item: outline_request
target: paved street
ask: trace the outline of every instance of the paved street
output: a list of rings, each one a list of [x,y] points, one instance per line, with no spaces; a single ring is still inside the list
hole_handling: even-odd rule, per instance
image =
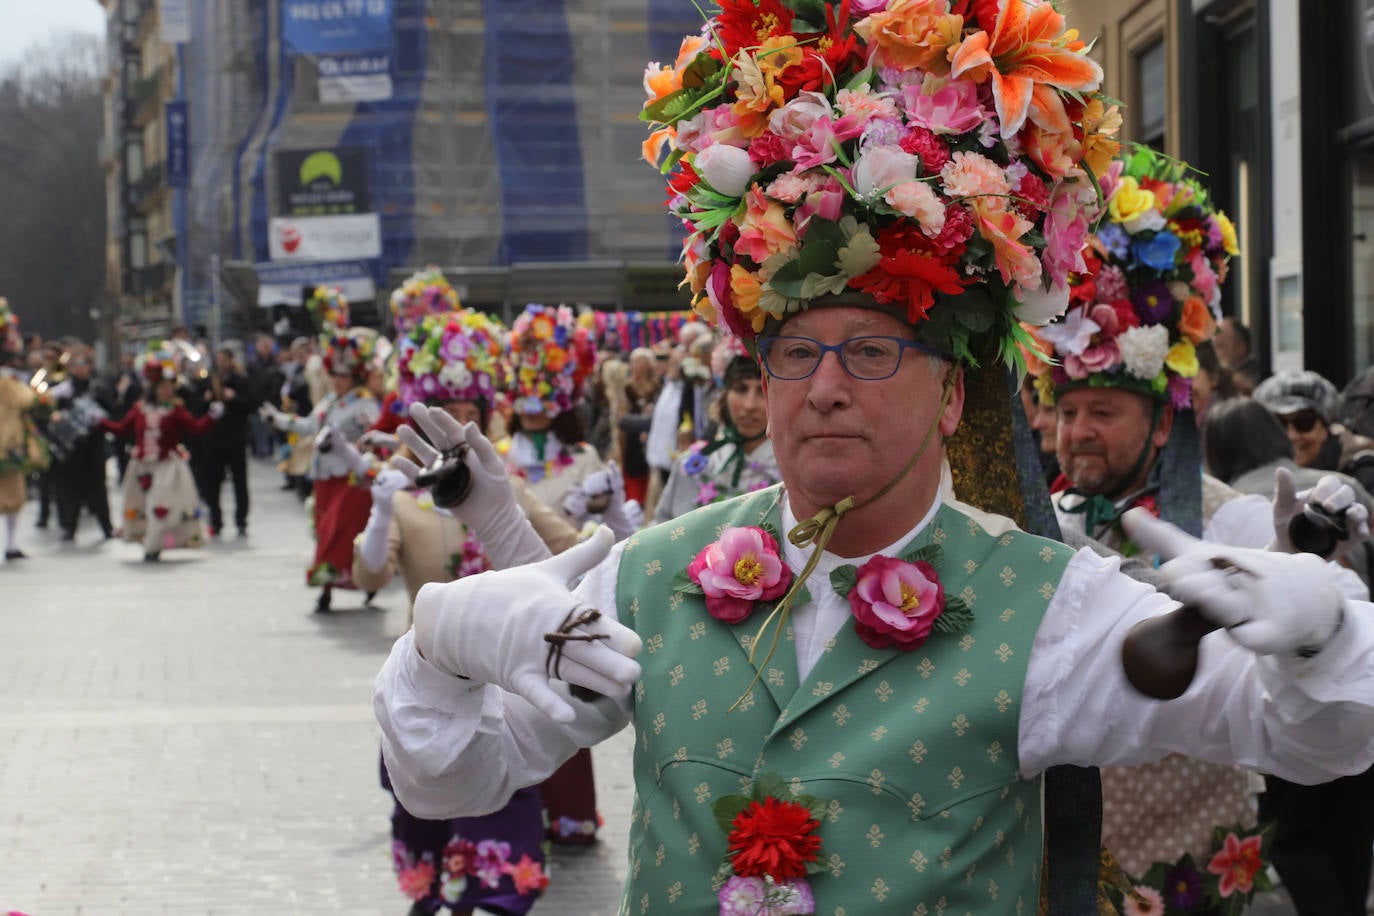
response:
[[[378,730],[370,706],[372,679],[405,622],[405,594],[396,582],[375,601],[386,610],[359,610],[360,595],[340,593],[333,616],[310,615],[315,593],[302,583],[311,544],[303,510],[267,464],[254,463],[250,538],[225,540],[200,551],[173,551],[158,566],[141,563],[141,548],[120,542],[101,543],[93,522],[85,520],[76,545],[61,545],[54,532],[34,531],[34,503],[23,513],[21,532],[30,560],[0,566],[0,913],[11,907],[30,914],[403,914],[408,907],[395,888],[389,857],[389,798],[377,785]],[[591,850],[555,853],[551,888],[534,913],[613,914],[621,881],[630,795],[630,737],[624,732],[595,751],[600,807],[607,822],[602,843]],[[1292,908],[1271,901],[1252,913],[1285,916]]]
[[[137,545],[100,541],[95,523],[86,518],[75,545],[61,545],[55,532],[35,532],[33,502],[21,517],[22,545],[32,558],[0,566],[0,913],[12,908],[31,914],[404,914],[409,906],[394,887],[389,850],[390,799],[377,784],[378,735],[371,708],[372,679],[405,624],[405,596],[397,581],[376,599],[384,611],[355,610],[362,596],[341,592],[333,616],[310,615],[315,593],[302,583],[312,545],[303,510],[267,464],[253,463],[251,537],[215,543],[203,551],[170,551],[160,565],[145,565]],[[614,913],[623,867],[630,781],[627,733],[596,751],[605,842],[590,851],[555,855],[551,889],[534,913]],[[117,518],[121,502],[112,482],[112,506]]]

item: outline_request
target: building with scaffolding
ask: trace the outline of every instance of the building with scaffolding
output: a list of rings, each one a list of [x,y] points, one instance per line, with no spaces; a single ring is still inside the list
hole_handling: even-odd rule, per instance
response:
[[[433,262],[451,271],[469,303],[508,310],[536,300],[647,308],[687,305],[675,286],[680,230],[664,212],[662,179],[638,157],[646,129],[638,119],[645,61],[673,59],[682,36],[699,27],[700,15],[690,0],[187,0],[102,0],[108,16],[107,139],[104,150],[110,205],[107,284],[125,323],[153,333],[166,324],[204,325],[215,337],[267,326],[270,309],[296,316],[303,287],[323,282],[345,287],[363,320],[380,320],[375,305],[407,271]]]

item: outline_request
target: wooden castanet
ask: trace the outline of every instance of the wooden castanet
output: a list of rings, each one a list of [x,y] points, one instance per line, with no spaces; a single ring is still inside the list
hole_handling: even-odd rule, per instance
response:
[[[1196,673],[1199,657],[1199,643],[1204,636],[1220,627],[1202,616],[1195,606],[1183,605],[1173,611],[1141,621],[1127,635],[1122,647],[1122,662],[1128,682],[1141,693],[1154,699],[1167,700],[1175,699],[1187,691]]]

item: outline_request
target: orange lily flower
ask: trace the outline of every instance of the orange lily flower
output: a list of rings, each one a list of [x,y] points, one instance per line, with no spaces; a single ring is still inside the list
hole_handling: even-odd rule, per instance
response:
[[[1074,30],[1065,30],[1064,18],[1045,0],[1003,0],[992,32],[978,31],[965,38],[954,51],[951,61],[951,75],[956,78],[967,74],[978,82],[990,78],[1003,137],[1012,137],[1029,117],[1046,130],[1067,132],[1072,128],[1061,98],[1055,90],[1096,91],[1102,80],[1101,66],[1083,53],[1085,46]]]

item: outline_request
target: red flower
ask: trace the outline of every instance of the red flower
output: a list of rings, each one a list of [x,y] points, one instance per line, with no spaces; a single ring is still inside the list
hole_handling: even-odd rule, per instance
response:
[[[671,174],[668,180],[668,188],[675,194],[685,194],[699,182],[700,177],[691,164],[684,160],[679,160],[677,170]]]
[[[744,877],[772,877],[776,882],[805,877],[807,863],[816,861],[822,840],[813,833],[821,826],[807,808],[799,804],[768,797],[762,803],[754,801],[733,819],[728,839],[731,862],[735,874]]]
[[[756,167],[762,168],[772,164],[786,160],[788,156],[788,147],[785,141],[778,135],[770,131],[765,131],[752,140],[748,148],[749,157]]]
[[[137,479],[138,484],[142,491],[146,491],[150,489],[152,479],[152,475],[148,473],[144,473],[139,475]]]
[[[854,34],[848,32],[850,0],[844,0],[837,9],[833,4],[826,4],[826,30],[822,33],[812,33],[800,37],[810,41],[803,48],[803,58],[800,63],[788,68],[778,76],[778,82],[783,87],[785,97],[790,99],[803,90],[821,91],[828,83],[833,84],[834,74],[850,72],[862,68],[862,61]]]
[[[934,292],[939,291],[951,295],[958,295],[963,289],[960,275],[952,265],[952,258],[948,255],[938,255],[930,252],[930,242],[915,228],[893,228],[879,232],[877,240],[882,257],[877,265],[866,273],[850,280],[848,286],[869,293],[877,303],[894,303],[906,305],[907,319],[913,323],[923,320],[934,303]]]
[[[732,59],[741,48],[756,48],[770,37],[790,35],[794,13],[779,0],[758,0],[757,6],[753,0],[720,0],[721,12],[717,18],[715,31],[724,47],[725,56]]]
[[[1264,865],[1261,858],[1262,840],[1257,834],[1241,840],[1232,832],[1226,836],[1222,849],[1217,852],[1207,866],[1207,871],[1220,877],[1218,892],[1223,899],[1237,892],[1248,894],[1253,890],[1253,878]]]
[[[161,519],[166,518],[169,513],[168,507],[162,506],[157,506],[152,510],[156,518]]]
[[[899,143],[904,152],[919,156],[925,176],[938,174],[951,159],[949,148],[945,141],[932,131],[927,128],[916,126]]]

